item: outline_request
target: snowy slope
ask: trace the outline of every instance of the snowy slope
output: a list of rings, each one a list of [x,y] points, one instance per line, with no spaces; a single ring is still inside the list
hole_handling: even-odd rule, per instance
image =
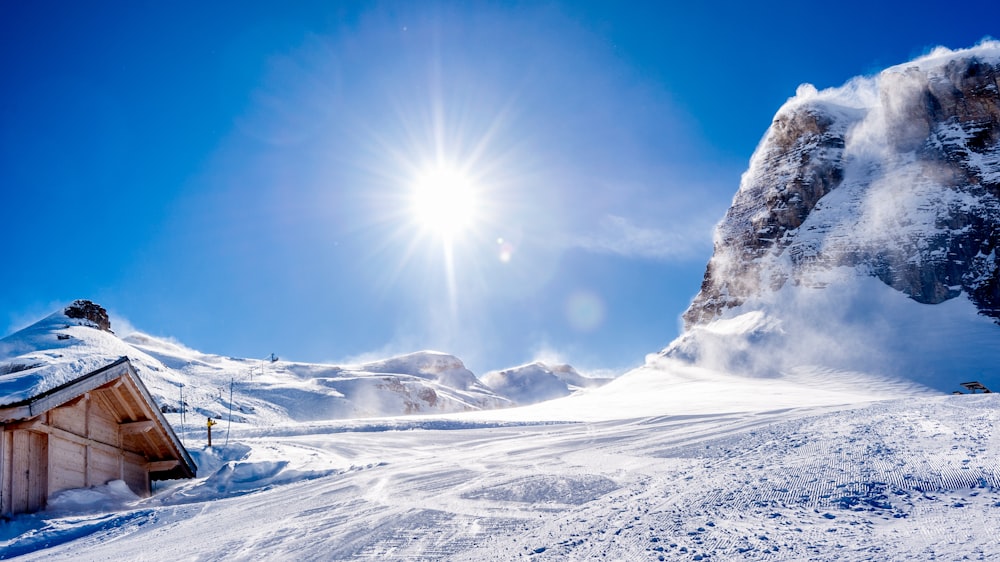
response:
[[[229,419],[230,383],[233,391],[233,421],[255,424],[269,424],[292,420],[301,421],[424,413],[441,413],[510,406],[510,402],[483,385],[453,356],[435,352],[420,352],[388,360],[354,366],[337,366],[280,361],[227,358],[198,352],[142,334],[133,334],[125,339],[135,348],[156,358],[186,379],[185,387],[173,389],[171,395],[163,396],[163,403],[175,410],[180,410],[180,394],[184,392],[184,401],[201,416]]]
[[[0,524],[0,550],[24,560],[294,559],[299,560],[509,560],[527,558],[543,560],[830,560],[998,559],[994,534],[1000,526],[1000,441],[994,432],[1000,421],[1000,403],[996,394],[899,400],[835,408],[776,410],[736,414],[664,415],[635,420],[624,419],[587,423],[520,423],[503,419],[517,410],[495,410],[496,420],[475,422],[415,417],[334,425],[290,424],[281,435],[262,435],[263,428],[235,432],[230,446],[206,450],[187,437],[207,475],[194,481],[171,483],[147,500],[132,500],[111,486],[63,499],[57,509]]]
[[[70,318],[61,310],[52,314],[30,326],[0,340],[0,404],[12,404],[51,389],[111,363],[123,356],[130,356],[145,381],[152,391],[162,390],[174,382],[174,376],[159,361],[124,342],[112,333],[99,329],[88,322]]]

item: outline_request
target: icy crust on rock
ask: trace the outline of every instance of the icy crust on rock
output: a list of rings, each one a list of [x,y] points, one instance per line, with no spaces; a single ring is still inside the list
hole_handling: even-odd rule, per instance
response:
[[[610,381],[610,379],[586,377],[580,374],[571,365],[556,365],[550,366],[541,362],[535,362],[528,364],[502,370],[488,372],[482,376],[483,382],[502,395],[506,396],[519,405],[528,405],[570,395],[580,390],[598,387]]]
[[[923,58],[885,70],[874,77],[856,78],[843,87],[819,91],[806,84],[780,109],[753,156],[729,211],[716,229],[715,252],[707,268],[701,291],[684,316],[687,327],[705,323],[763,293],[778,290],[789,283],[821,287],[824,271],[845,266],[874,277],[921,303],[940,303],[964,293],[984,315],[1000,320],[1000,263],[997,256],[1000,239],[1000,42],[993,41],[962,51],[937,50]]]

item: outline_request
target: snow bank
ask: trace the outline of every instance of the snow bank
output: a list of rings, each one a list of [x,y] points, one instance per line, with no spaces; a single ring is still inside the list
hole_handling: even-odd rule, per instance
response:
[[[113,480],[105,484],[87,488],[71,489],[60,491],[50,497],[47,503],[46,510],[49,514],[60,515],[79,513],[86,513],[120,511],[130,507],[141,499],[133,493],[123,480]]]

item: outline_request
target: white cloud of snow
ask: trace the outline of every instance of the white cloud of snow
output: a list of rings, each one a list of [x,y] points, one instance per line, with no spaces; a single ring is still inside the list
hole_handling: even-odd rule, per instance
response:
[[[615,254],[630,258],[638,258],[664,261],[688,259],[705,254],[711,243],[710,231],[715,221],[707,218],[685,223],[675,223],[672,228],[663,228],[636,224],[635,220],[622,216],[609,214],[603,217],[595,230],[572,241],[572,245],[593,252]]]

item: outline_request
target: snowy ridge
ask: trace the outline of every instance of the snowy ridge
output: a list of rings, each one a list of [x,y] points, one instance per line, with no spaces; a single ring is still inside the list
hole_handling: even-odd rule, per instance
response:
[[[161,364],[154,358],[135,349],[108,332],[102,331],[86,322],[79,322],[66,316],[63,312],[57,312],[26,328],[0,340],[0,405],[13,404],[54,388],[107,365],[124,356],[129,356],[138,365],[148,372],[166,372]],[[160,381],[143,379],[148,384],[152,381],[151,391]]]
[[[518,405],[527,405],[568,396],[580,390],[599,387],[612,379],[584,377],[569,365],[558,365],[550,366],[540,362],[534,362],[529,364],[502,370],[488,372],[482,376],[483,382]]]
[[[443,413],[511,406],[511,402],[479,382],[456,357],[436,352],[421,352],[368,364],[343,367],[292,362],[230,358],[195,351],[180,344],[139,333],[122,338],[59,312],[0,340],[0,401],[9,405],[51,389],[127,355],[172,424],[179,425],[182,398],[187,415],[230,419],[230,403],[232,407],[232,421],[238,424],[265,425],[287,422],[386,416],[420,413]]]
[[[180,411],[180,392],[197,413],[209,417],[229,419],[229,390],[232,383],[233,421],[254,424],[386,416],[422,413],[442,413],[509,406],[510,402],[483,385],[455,357],[435,352],[422,352],[374,363],[345,367],[282,361],[236,359],[198,353],[179,346],[173,350],[148,335],[127,337],[134,347],[155,356],[189,381],[184,389],[177,389],[162,398],[170,409]]]

